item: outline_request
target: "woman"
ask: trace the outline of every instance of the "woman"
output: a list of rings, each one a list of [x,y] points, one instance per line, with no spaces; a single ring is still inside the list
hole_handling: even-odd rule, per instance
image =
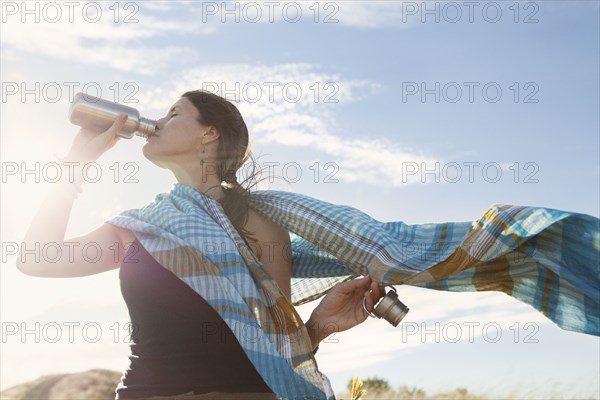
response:
[[[33,248],[35,243],[61,243],[68,255],[66,242],[93,243],[101,248],[99,260],[85,259],[79,251],[71,257],[50,263],[17,260],[18,268],[27,275],[42,277],[81,277],[120,268],[121,289],[133,324],[130,367],[117,388],[117,399],[174,397],[195,398],[275,398],[275,394],[265,382],[219,314],[199,295],[150,256],[131,230],[107,222],[87,235],[65,240],[64,236],[74,198],[81,189],[82,174],[74,174],[79,178],[72,182],[64,181],[55,186],[33,220],[24,240],[25,248]],[[237,108],[224,98],[208,92],[192,91],[183,94],[157,123],[156,135],[149,138],[143,148],[143,155],[158,166],[171,170],[177,179],[177,189],[192,195],[208,196],[220,204],[231,223],[291,305],[292,256],[288,231],[249,208],[249,190],[236,182],[235,174],[249,158],[247,127]],[[337,284],[328,292],[305,324],[312,349],[316,351],[321,340],[333,333],[349,329],[363,322],[368,316],[365,306],[370,310],[385,293],[383,288],[367,277]],[[81,128],[64,160],[73,162],[79,167],[98,158],[119,140],[117,133],[126,121],[126,115],[121,115],[107,131],[100,133]]]

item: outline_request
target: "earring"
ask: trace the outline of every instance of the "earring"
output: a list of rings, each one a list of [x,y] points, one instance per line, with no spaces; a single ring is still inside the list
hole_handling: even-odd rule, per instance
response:
[[[206,145],[203,144],[203,148],[201,154],[202,157],[200,161],[200,165],[203,166],[204,164],[204,156],[206,152]],[[209,132],[207,131],[203,134],[205,135]]]
[[[204,157],[206,150],[204,145],[203,147],[203,151],[202,149],[201,156],[200,165],[203,166],[204,164]]]

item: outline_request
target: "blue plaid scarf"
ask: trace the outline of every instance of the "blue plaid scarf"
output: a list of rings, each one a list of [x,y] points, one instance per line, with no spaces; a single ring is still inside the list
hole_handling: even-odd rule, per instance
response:
[[[176,183],[169,193],[158,194],[153,202],[141,208],[124,211],[107,222],[132,231],[143,246],[161,265],[176,275],[207,301],[220,315],[235,335],[246,354],[266,383],[282,399],[335,399],[329,380],[319,371],[304,324],[294,307],[321,297],[337,283],[368,274],[377,282],[384,285],[404,284],[447,291],[501,291],[536,308],[563,329],[600,336],[600,219],[588,215],[545,208],[497,204],[490,207],[481,218],[471,222],[451,222],[408,225],[400,221],[383,223],[352,207],[333,204],[297,193],[269,190],[251,192],[250,207],[286,229],[292,234],[292,303],[287,300],[274,280],[260,263],[226,216],[219,202],[189,186]]]

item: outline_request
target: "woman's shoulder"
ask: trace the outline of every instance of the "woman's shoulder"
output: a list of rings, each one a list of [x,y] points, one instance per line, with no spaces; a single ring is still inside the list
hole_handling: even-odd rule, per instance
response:
[[[258,241],[258,248],[252,247],[256,250],[258,260],[265,267],[267,271],[275,280],[288,300],[291,301],[291,289],[292,263],[290,236],[288,230],[255,211],[250,211],[248,221],[245,228],[251,232]]]
[[[246,226],[247,229],[256,229],[256,235],[260,236],[262,234],[267,236],[271,236],[275,235],[280,236],[289,236],[288,230],[254,210],[250,208],[248,214],[248,220]]]

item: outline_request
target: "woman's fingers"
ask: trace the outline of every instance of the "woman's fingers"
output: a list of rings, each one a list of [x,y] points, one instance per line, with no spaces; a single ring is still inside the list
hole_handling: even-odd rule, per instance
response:
[[[369,287],[370,283],[371,283],[371,279],[370,275],[366,275],[358,280],[355,281],[357,281],[363,286]]]
[[[115,120],[111,126],[108,130],[103,133],[107,134],[111,139],[113,139],[118,136],[117,134],[126,122],[127,118],[128,120],[128,115],[124,113],[121,113]]]
[[[369,290],[371,277],[367,276],[355,279],[350,280],[339,284],[340,288],[343,288],[346,293],[351,293],[358,290]]]
[[[115,120],[109,128],[103,132],[98,130],[87,128],[80,128],[76,136],[73,141],[72,145],[67,157],[78,161],[85,162],[95,161],[101,155],[106,151],[114,146],[121,137],[118,134],[126,122],[128,115],[122,112]]]
[[[383,296],[385,296],[385,290],[384,286],[372,281],[372,280],[369,274],[359,279],[357,279],[351,282],[356,285],[360,288],[364,289],[363,297],[364,297],[365,304],[368,310],[372,312],[374,307]]]
[[[373,311],[373,307],[374,303],[368,291],[364,293],[364,300],[366,307],[367,310],[371,312]],[[367,311],[363,309],[364,313],[368,316],[369,315],[365,312]]]
[[[101,134],[104,140],[103,148],[99,149],[100,154],[101,154],[110,149],[115,145],[120,138],[118,133],[127,121],[128,115],[123,113],[118,116],[110,127],[106,131]]]
[[[372,282],[371,287],[373,297],[376,301],[385,295],[385,291],[384,286],[380,285],[375,282]]]
[[[370,290],[368,290],[364,293],[365,303],[368,310],[372,312],[374,308],[375,304],[377,304],[380,299],[385,295],[385,290],[384,286],[380,285],[373,281],[370,286]]]

